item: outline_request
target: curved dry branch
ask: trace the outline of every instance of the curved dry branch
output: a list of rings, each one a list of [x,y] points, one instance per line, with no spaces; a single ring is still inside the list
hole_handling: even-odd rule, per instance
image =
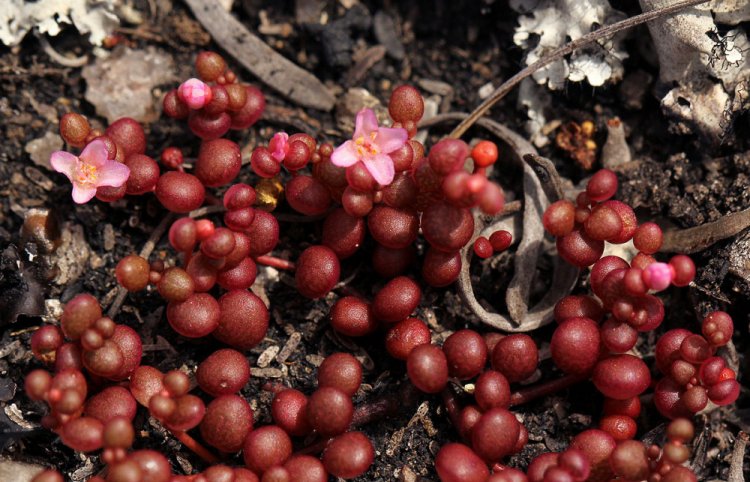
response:
[[[737,436],[730,459],[730,469],[727,482],[745,482],[744,473],[743,475],[744,456],[749,439],[748,434],[744,432],[740,431]]]
[[[665,231],[662,246],[660,252],[673,252],[689,254],[704,250],[717,242],[736,235],[750,227],[750,208],[741,211],[728,214],[715,221],[685,229],[671,229]]]

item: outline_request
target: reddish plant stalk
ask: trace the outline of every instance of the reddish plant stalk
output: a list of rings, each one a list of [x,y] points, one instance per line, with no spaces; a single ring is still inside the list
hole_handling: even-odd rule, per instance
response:
[[[543,382],[542,383],[519,390],[511,394],[510,403],[511,407],[527,403],[541,397],[548,396],[567,388],[586,379],[586,377],[569,375],[566,375],[560,378]]]
[[[255,258],[255,263],[261,264],[272,267],[278,269],[290,271],[293,271],[297,268],[293,262],[272,256],[263,255]]]
[[[418,390],[410,383],[405,385],[396,393],[388,394],[381,397],[374,401],[358,406],[354,412],[351,427],[358,427],[397,413],[403,407],[407,407],[414,404],[419,394]]]
[[[317,455],[321,453],[332,439],[333,438],[325,438],[323,439],[319,439],[307,446],[295,452],[294,455]]]
[[[219,463],[220,459],[198,442],[190,435],[183,431],[170,430],[170,432],[182,443],[205,461],[211,464],[215,464]]]
[[[458,427],[460,420],[461,406],[458,399],[455,394],[450,388],[446,388],[441,393],[444,405],[448,414],[452,424],[454,427]]]
[[[397,392],[384,395],[371,402],[366,403],[355,408],[350,428],[352,429],[398,413],[401,408],[413,405],[419,396],[419,392],[411,383],[407,383]],[[324,438],[316,441],[296,452],[297,455],[303,455],[317,454],[323,451],[332,438]],[[278,390],[279,384],[268,383],[263,386],[263,390],[273,391]]]

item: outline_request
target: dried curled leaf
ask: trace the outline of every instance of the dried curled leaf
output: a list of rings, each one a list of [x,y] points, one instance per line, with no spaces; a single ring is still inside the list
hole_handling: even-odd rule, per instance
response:
[[[551,169],[541,158],[534,157],[532,164],[523,160],[527,154],[536,155],[536,150],[525,138],[501,124],[486,118],[480,118],[477,122],[508,145],[513,153],[512,159],[523,169],[523,215],[521,240],[514,257],[514,275],[504,297],[510,316],[488,311],[475,297],[469,270],[474,240],[481,235],[489,235],[491,230],[504,229],[500,227],[505,221],[502,217],[488,224],[475,212],[475,231],[472,241],[461,250],[462,268],[458,280],[458,292],[464,302],[482,323],[507,332],[522,332],[531,331],[550,322],[553,318],[553,309],[557,301],[571,291],[578,277],[578,270],[560,259],[556,261],[551,285],[544,297],[533,307],[528,306],[529,295],[541,249],[544,232],[541,220],[543,212],[548,204],[547,193],[560,193],[554,185],[556,173],[548,171],[543,183],[534,169],[546,166]],[[449,120],[464,120],[468,114],[450,113],[439,115],[423,123],[419,127],[425,127]]]

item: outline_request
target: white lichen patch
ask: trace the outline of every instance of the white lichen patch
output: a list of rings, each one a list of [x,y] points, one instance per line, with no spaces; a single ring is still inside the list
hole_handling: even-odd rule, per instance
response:
[[[101,45],[103,41],[119,24],[115,9],[120,0],[39,0],[35,2],[30,2],[23,0],[1,0],[0,5],[0,41],[7,46],[18,45],[29,31],[36,29],[41,33],[51,36],[55,36],[61,32],[64,25],[72,25],[82,34],[87,34],[91,43],[95,45]]]
[[[525,61],[526,65],[530,65],[559,47],[573,40],[578,39],[602,26],[616,22],[626,17],[623,13],[612,8],[606,0],[510,0],[511,7],[521,14],[514,36],[514,43],[527,50]],[[621,80],[623,73],[622,61],[628,57],[622,45],[622,36],[616,36],[612,38],[574,52],[569,59],[562,59],[552,63],[534,73],[533,78],[540,84],[546,84],[552,89],[562,89],[567,81],[580,82],[585,80],[594,87],[601,86],[610,81]]]
[[[543,133],[543,129],[547,122],[545,111],[551,104],[551,97],[544,87],[536,84],[532,80],[527,78],[522,81],[519,88],[518,103],[526,110],[528,118],[525,127],[530,139],[535,146],[540,148],[549,143],[549,138]]]

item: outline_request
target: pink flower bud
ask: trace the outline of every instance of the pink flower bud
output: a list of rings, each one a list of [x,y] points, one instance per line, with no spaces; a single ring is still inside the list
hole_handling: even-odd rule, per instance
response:
[[[202,108],[212,100],[212,91],[210,87],[199,79],[191,78],[180,85],[178,89],[178,95],[182,101],[192,109],[196,110]]]
[[[288,141],[289,135],[284,132],[277,132],[273,137],[269,143],[269,150],[271,153],[271,157],[278,162],[282,162],[287,154],[289,147]]]
[[[668,263],[656,262],[647,266],[642,273],[642,279],[645,285],[651,290],[660,291],[666,289],[672,281],[674,277],[674,273],[673,269]]]

